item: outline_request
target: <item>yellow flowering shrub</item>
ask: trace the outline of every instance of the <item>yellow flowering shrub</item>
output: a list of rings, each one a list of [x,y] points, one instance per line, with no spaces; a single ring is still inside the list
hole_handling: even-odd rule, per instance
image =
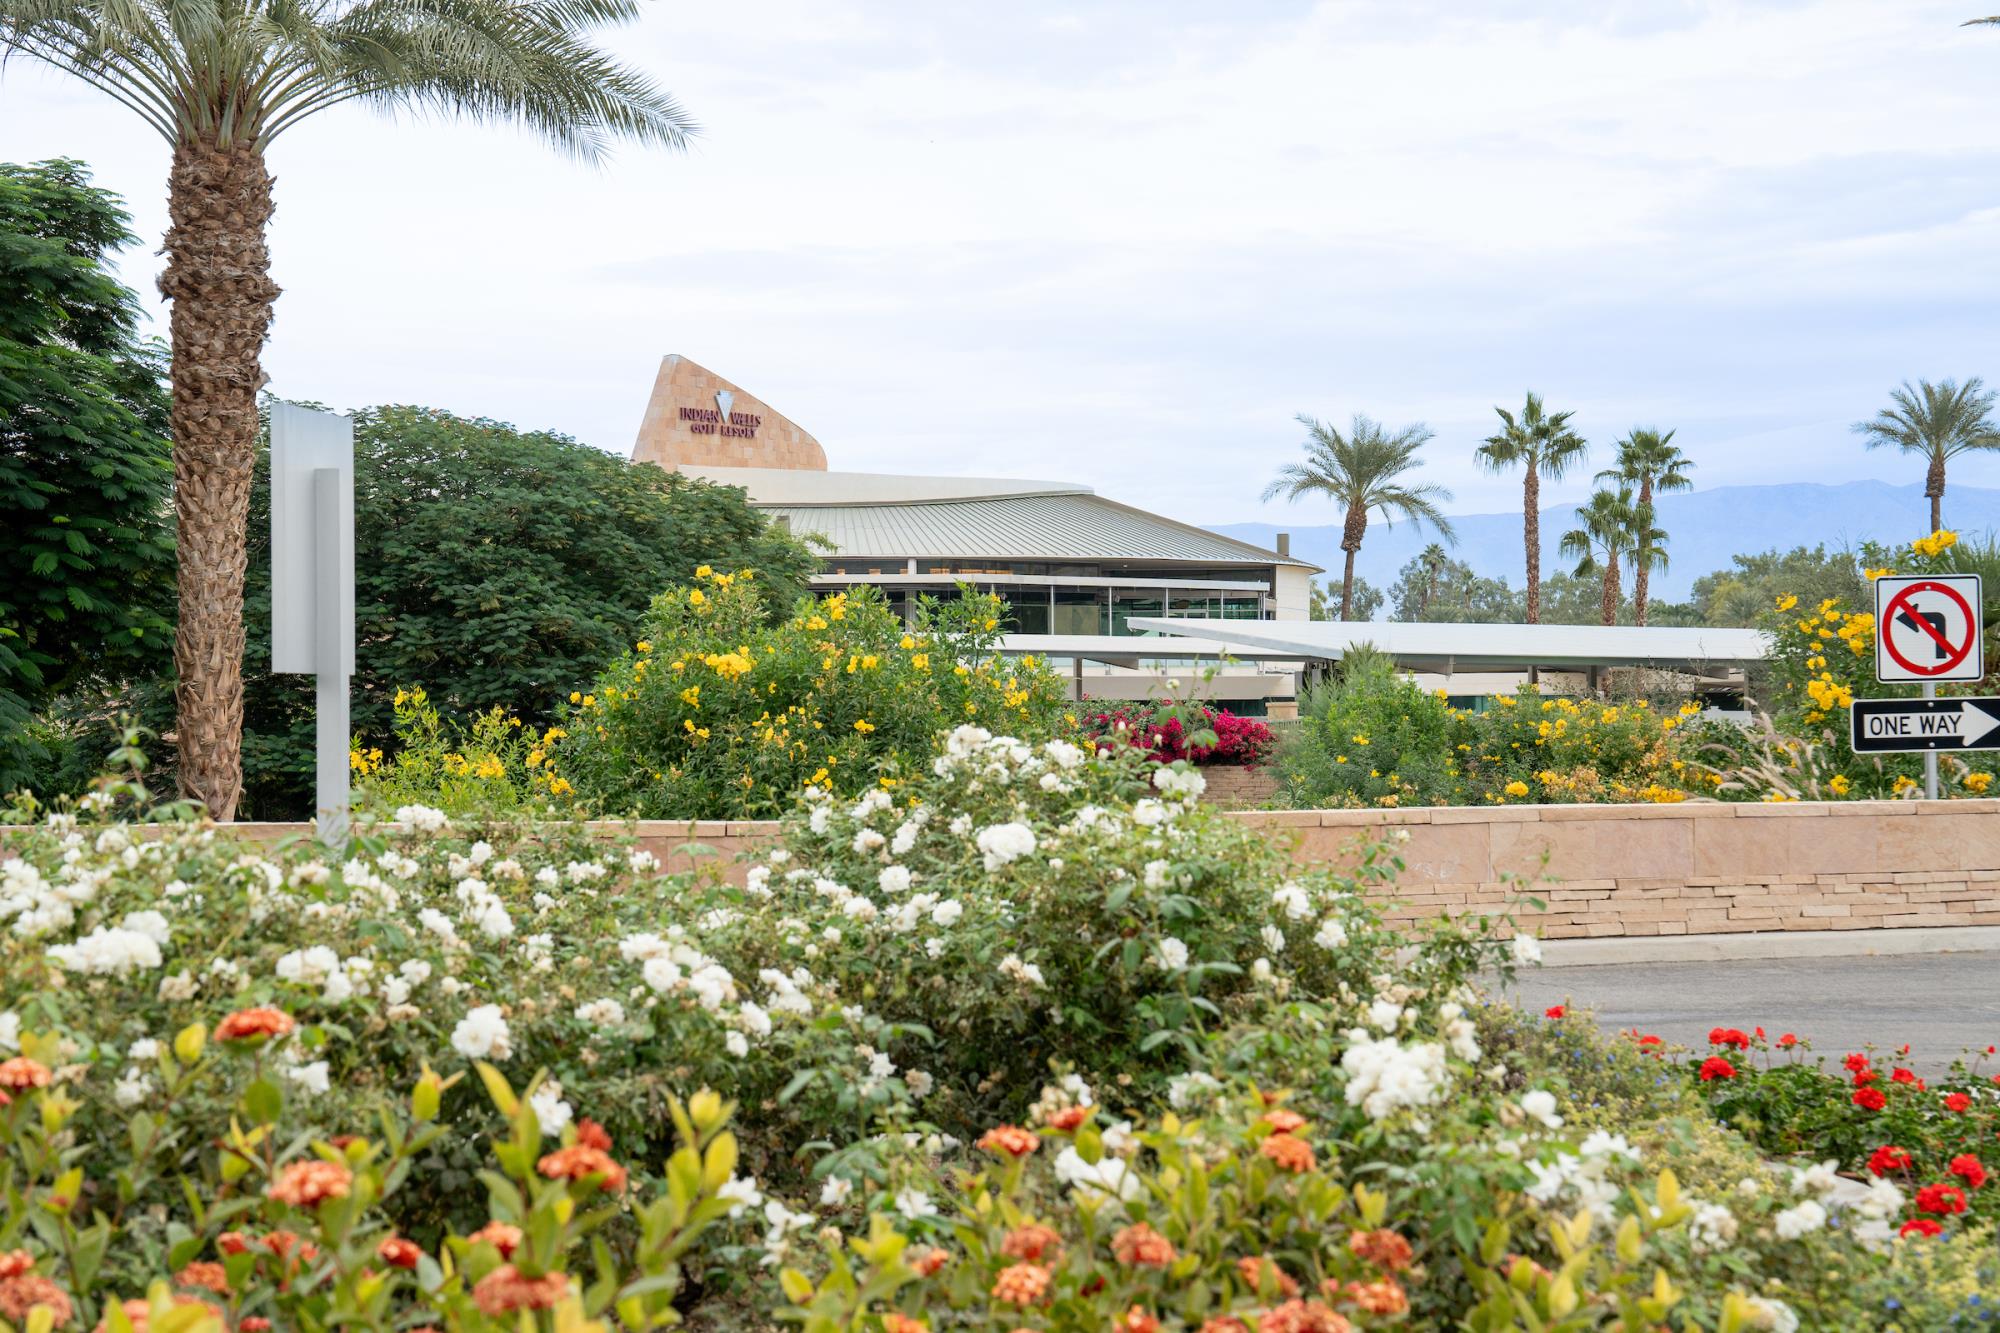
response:
[[[1341,681],[1309,691],[1302,700],[1300,725],[1285,738],[1277,764],[1287,798],[1301,806],[1384,807],[1457,804],[1670,802],[1685,799],[1698,766],[1690,766],[1679,732],[1700,709],[1692,702],[1673,709],[1655,708],[1646,701],[1605,701],[1541,695],[1533,686],[1491,699],[1486,710],[1455,709],[1440,692],[1426,692],[1395,672],[1390,664],[1355,656]]]
[[[573,693],[561,726],[567,737],[545,753],[537,780],[573,787],[576,799],[588,812],[656,818],[752,817],[786,812],[807,786],[849,795],[880,785],[893,791],[908,775],[929,765],[940,733],[968,722],[1032,740],[1046,738],[1064,725],[1064,684],[1041,662],[997,655],[1000,609],[995,599],[968,593],[951,602],[925,602],[909,626],[870,587],[800,603],[791,618],[772,624],[755,579],[702,567],[694,584],[656,597],[631,651],[614,660],[588,689]]]
[[[545,759],[564,736],[560,727],[537,730],[508,709],[497,708],[475,715],[462,726],[444,717],[423,688],[403,688],[393,697],[395,744],[392,754],[360,737],[351,742],[350,768],[360,805],[386,812],[411,803],[424,803],[452,812],[519,812],[537,807],[562,806],[569,790]]]
[[[1738,735],[1712,731],[1703,755],[1708,789],[1721,798],[1775,801],[1901,798],[1921,796],[1922,756],[1917,754],[1855,755],[1850,744],[1851,710],[1856,699],[1916,697],[1917,687],[1876,682],[1876,623],[1873,611],[1829,596],[1814,605],[1789,594],[1777,598],[1765,625],[1773,643],[1763,705],[1769,716],[1759,727]],[[1884,576],[1960,572],[1969,558],[1955,533],[1942,529],[1895,552],[1871,545],[1861,552],[1862,576],[1870,583]],[[1990,763],[1977,753],[1967,757],[1941,754],[1941,797],[1985,795],[1993,780]],[[1979,685],[1942,685],[1940,695],[1982,692]]]

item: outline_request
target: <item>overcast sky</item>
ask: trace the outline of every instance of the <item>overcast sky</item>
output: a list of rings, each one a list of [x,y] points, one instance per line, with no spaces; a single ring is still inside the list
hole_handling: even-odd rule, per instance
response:
[[[1704,484],[1920,476],[1914,464],[1861,450],[1847,429],[1903,378],[2000,373],[2000,29],[1957,26],[1997,0],[1405,0],[942,4],[929,0],[653,0],[644,23],[605,40],[676,94],[704,126],[691,154],[627,150],[601,170],[574,164],[512,129],[391,120],[343,107],[287,135],[272,150],[280,203],[271,243],[283,296],[266,360],[275,393],[343,406],[410,401],[557,430],[627,453],[660,355],[677,351],[742,384],[819,437],[836,469],[1056,477],[1192,521],[1331,521],[1256,498],[1302,437],[1295,413],[1430,423],[1429,476],[1457,490],[1459,512],[1509,508],[1519,488],[1474,471],[1470,451],[1527,387],[1570,409],[1599,452],[1635,423],[1677,427]],[[81,157],[130,202],[146,245],[124,261],[152,308],[168,151],[129,112],[18,60],[0,74],[0,158]],[[2000,464],[1967,464],[1956,479],[2000,485]]]

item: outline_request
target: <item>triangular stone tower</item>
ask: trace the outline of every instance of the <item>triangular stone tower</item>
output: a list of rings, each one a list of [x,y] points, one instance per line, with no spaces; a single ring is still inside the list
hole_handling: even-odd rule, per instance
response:
[[[730,467],[827,471],[826,453],[811,435],[743,389],[676,353],[664,357],[631,455],[634,462],[652,462],[670,470]]]

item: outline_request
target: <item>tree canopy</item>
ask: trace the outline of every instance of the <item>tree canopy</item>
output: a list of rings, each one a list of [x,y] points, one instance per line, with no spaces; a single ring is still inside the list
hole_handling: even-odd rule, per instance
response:
[[[356,413],[356,676],[353,687],[353,726],[362,736],[388,738],[396,690],[420,684],[447,713],[505,706],[536,722],[632,643],[639,619],[657,593],[692,579],[698,567],[755,568],[773,608],[789,609],[817,565],[812,552],[750,507],[744,493],[614,456],[564,436],[412,406],[384,406]],[[247,611],[246,767],[249,810],[259,817],[299,814],[308,803],[313,763],[311,680],[269,674],[269,457],[261,452],[253,490]]]
[[[108,256],[134,240],[117,197],[90,185],[81,163],[53,161],[29,166],[0,164],[0,519],[0,792],[26,781],[46,757],[31,731],[32,718],[58,693],[91,685],[114,685],[161,670],[171,649],[174,564],[170,506],[171,471],[160,351],[139,338],[136,301],[108,270]]]

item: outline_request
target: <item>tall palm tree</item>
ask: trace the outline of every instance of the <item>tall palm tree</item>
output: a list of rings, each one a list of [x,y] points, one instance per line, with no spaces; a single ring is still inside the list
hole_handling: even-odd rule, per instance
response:
[[[265,380],[259,360],[279,290],[270,278],[266,234],[274,199],[265,153],[277,136],[315,114],[346,102],[523,123],[562,151],[597,160],[613,138],[681,147],[694,127],[669,95],[590,44],[591,29],[633,19],[639,0],[0,0],[0,55],[21,53],[74,75],[134,112],[172,147],[162,292],[171,303],[171,423],[178,527],[179,615],[175,653],[181,783],[219,819],[232,818],[240,795],[245,527],[258,428],[257,395]]]
[[[1542,398],[1529,391],[1519,418],[1500,407],[1494,409],[1503,422],[1502,430],[1487,438],[1475,454],[1487,469],[1499,474],[1517,466],[1523,468],[1524,541],[1526,558],[1526,621],[1531,624],[1540,622],[1540,562],[1539,496],[1541,479],[1558,480],[1572,468],[1582,464],[1589,450],[1586,441],[1567,426],[1573,412],[1546,413]]]
[[[1577,577],[1601,576],[1601,624],[1614,626],[1621,598],[1620,571],[1624,558],[1635,544],[1636,508],[1630,486],[1620,486],[1616,491],[1598,490],[1576,512],[1577,525],[1561,537],[1558,549],[1563,556],[1578,560],[1574,570]]]
[[[1863,436],[1868,449],[1889,446],[1927,458],[1925,493],[1930,502],[1932,532],[1943,528],[1941,505],[1946,486],[1946,460],[1968,451],[2000,448],[2000,431],[1991,418],[1997,393],[1985,389],[1980,377],[1971,377],[1962,386],[1949,379],[1937,384],[1922,380],[1914,390],[1907,381],[1891,393],[1892,405],[1870,420],[1854,423],[1852,429]]]
[[[1441,544],[1433,542],[1426,547],[1419,557],[1425,576],[1425,583],[1419,606],[1419,619],[1427,615],[1429,606],[1435,597],[1439,580],[1449,560],[1447,553]]]
[[[1310,433],[1304,444],[1306,462],[1286,464],[1262,495],[1267,500],[1281,495],[1293,502],[1305,495],[1322,496],[1343,507],[1344,521],[1341,549],[1346,553],[1339,619],[1351,620],[1355,557],[1362,544],[1371,510],[1380,514],[1390,526],[1398,515],[1418,524],[1429,523],[1446,541],[1456,541],[1452,525],[1436,506],[1451,499],[1451,492],[1433,483],[1411,485],[1398,478],[1420,465],[1416,452],[1433,437],[1429,428],[1418,422],[1390,435],[1379,423],[1357,413],[1348,435],[1303,413],[1297,419]]]
[[[1678,447],[1671,444],[1675,431],[1662,432],[1652,428],[1635,428],[1616,444],[1616,466],[1598,473],[1596,480],[1629,483],[1636,486],[1636,510],[1644,517],[1635,533],[1637,540],[1630,557],[1635,571],[1633,602],[1636,625],[1647,625],[1650,572],[1667,566],[1666,554],[1654,551],[1654,493],[1690,490],[1693,484],[1687,473],[1695,464]]]

